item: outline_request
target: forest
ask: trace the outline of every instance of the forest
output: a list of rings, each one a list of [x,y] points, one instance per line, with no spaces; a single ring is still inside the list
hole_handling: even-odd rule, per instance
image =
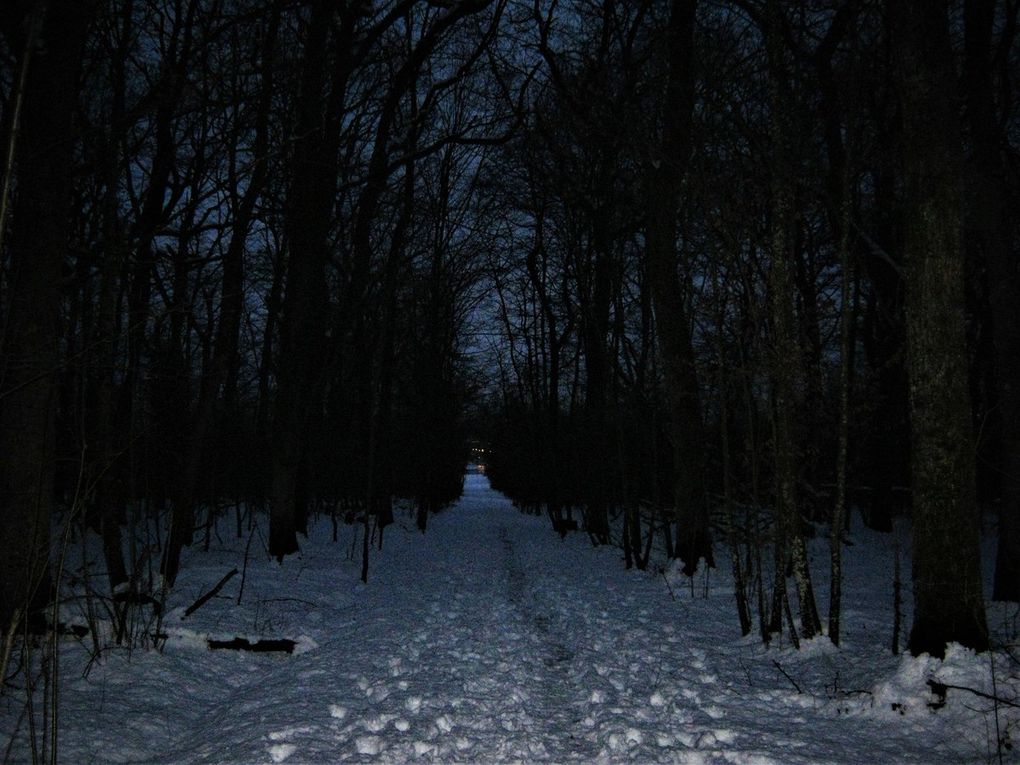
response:
[[[878,533],[910,521],[912,614],[908,650],[943,657],[950,642],[980,651],[990,647],[979,552],[982,527],[996,537],[992,600],[1020,602],[1020,247],[1016,214],[1020,184],[1018,0],[7,0],[0,4],[0,614],[4,676],[28,636],[54,630],[63,538],[92,533],[101,544],[104,580],[90,583],[116,623],[109,641],[127,641],[136,614],[158,611],[179,576],[183,550],[209,548],[211,535],[263,525],[265,552],[285,569],[319,518],[357,530],[362,580],[397,514],[409,514],[419,531],[461,494],[467,461],[481,461],[493,486],[556,532],[619,548],[626,568],[645,569],[660,548],[692,577],[707,567],[727,568],[735,582],[734,630],[771,639],[841,638],[841,563],[851,515]],[[829,540],[830,592],[816,594],[806,550],[820,536]]]

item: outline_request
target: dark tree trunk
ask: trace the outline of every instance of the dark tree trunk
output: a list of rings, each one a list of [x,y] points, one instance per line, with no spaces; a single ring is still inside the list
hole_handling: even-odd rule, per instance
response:
[[[272,277],[269,292],[266,301],[266,319],[260,345],[258,379],[257,406],[255,420],[255,431],[257,443],[261,449],[269,443],[271,412],[270,380],[275,366],[273,362],[274,352],[274,339],[279,321],[279,315],[282,299],[285,264],[285,252],[287,248],[285,244],[278,251],[272,254]]]
[[[606,348],[611,296],[610,273],[611,244],[606,217],[610,212],[608,205],[597,206],[593,216],[591,253],[588,261],[590,268],[590,291],[586,304],[582,304],[586,385],[586,427],[588,451],[584,458],[588,466],[589,496],[586,518],[586,528],[590,536],[600,544],[607,544],[610,538],[608,477],[604,468],[610,461],[607,434],[607,392],[610,374],[608,352]],[[606,189],[599,192],[607,198],[611,192]],[[609,186],[604,178],[602,187]]]
[[[115,308],[116,299],[115,288],[123,260],[121,243],[116,242],[111,217],[115,214],[112,208],[116,204],[112,200],[105,214],[108,218],[105,256],[101,274],[97,325],[95,335],[94,352],[98,359],[96,374],[95,410],[93,444],[98,456],[94,458],[93,473],[96,484],[95,500],[111,592],[129,579],[124,559],[120,526],[124,497],[115,478],[119,471],[114,465],[117,460],[115,441],[117,437],[113,431],[114,406]]]
[[[909,371],[912,444],[914,621],[909,640],[911,653],[942,657],[949,641],[982,651],[988,644],[982,592],[964,317],[964,263],[962,243],[962,150],[954,91],[955,79],[946,3],[927,0],[889,0],[898,60],[895,71],[902,109],[906,195],[907,362]]]
[[[693,575],[702,559],[711,567],[714,563],[704,484],[703,445],[703,423],[689,319],[677,271],[676,220],[682,182],[686,173],[691,147],[691,128],[694,99],[693,33],[697,0],[673,0],[671,4],[667,43],[668,79],[664,101],[662,137],[648,172],[646,237],[649,281],[669,409],[675,478],[673,496],[679,525],[675,551],[684,563],[684,574]]]
[[[274,406],[272,482],[270,493],[270,554],[280,560],[298,550],[297,531],[306,508],[297,506],[303,494],[298,485],[306,449],[304,441],[318,385],[317,359],[324,342],[328,301],[326,278],[327,247],[336,179],[336,145],[325,135],[328,118],[322,105],[327,85],[327,42],[334,19],[331,2],[319,0],[313,7],[307,31],[289,191],[286,206],[285,227],[289,249],[280,330],[280,353],[276,364],[278,385]],[[346,78],[342,76],[327,100],[332,105],[342,101],[335,89],[345,87]]]
[[[105,187],[102,212],[103,244],[96,326],[91,345],[95,360],[93,379],[95,405],[92,430],[93,459],[91,475],[95,482],[94,505],[98,515],[111,594],[130,579],[124,557],[121,532],[125,499],[121,477],[124,469],[118,458],[118,435],[114,432],[116,396],[116,347],[118,290],[128,248],[121,229],[117,195],[120,164],[120,133],[112,126],[105,138],[102,154]],[[112,83],[111,126],[123,125],[126,84],[125,70],[132,27],[131,3],[127,3],[120,14],[117,51],[110,61],[110,76]],[[123,622],[123,609],[118,616]]]
[[[802,358],[795,333],[792,239],[795,217],[795,166],[791,156],[791,143],[795,140],[787,115],[791,99],[787,92],[786,69],[782,44],[782,6],[775,0],[768,3],[765,32],[769,63],[770,81],[772,160],[771,217],[771,262],[768,280],[770,325],[773,352],[771,370],[774,413],[774,442],[776,501],[780,533],[776,575],[777,594],[786,597],[783,579],[787,568],[792,570],[798,596],[802,638],[811,638],[822,630],[816,605],[803,529],[803,516],[798,497],[797,409],[796,391]],[[781,624],[781,619],[774,608],[773,624]]]
[[[378,376],[375,386],[378,398],[377,410],[370,435],[369,469],[373,472],[369,482],[380,499],[381,529],[393,521],[392,512],[393,472],[392,445],[394,382],[396,359],[396,343],[398,312],[398,289],[406,255],[405,249],[408,231],[414,211],[416,195],[416,161],[412,158],[405,163],[399,211],[392,235],[383,275],[383,309]],[[412,86],[409,91],[411,122],[416,123],[418,90]],[[407,151],[412,154],[417,145],[417,134],[413,128],[407,140]],[[418,527],[423,533],[427,526],[427,508],[423,519],[419,504]],[[410,25],[407,32],[409,38],[412,32]]]
[[[835,492],[830,528],[830,590],[828,624],[829,639],[838,646],[840,642],[842,606],[842,547],[845,534],[849,440],[850,397],[853,363],[853,325],[855,321],[851,288],[854,277],[850,251],[851,193],[850,162],[847,144],[854,145],[837,84],[833,74],[833,58],[841,41],[856,23],[856,8],[853,2],[840,7],[817,50],[815,62],[821,88],[821,115],[828,162],[826,177],[828,196],[827,212],[836,243],[840,266],[840,368],[838,388],[837,434],[835,476]],[[847,129],[848,140],[844,141],[844,125]]]
[[[68,253],[70,172],[73,161],[72,122],[77,99],[82,50],[95,3],[84,0],[54,0],[48,5],[38,47],[27,75],[18,158],[18,193],[11,226],[11,284],[0,348],[0,501],[4,514],[4,528],[0,543],[0,629],[6,630],[18,617],[47,603],[50,587],[48,563],[54,472],[54,422],[59,354],[62,270]]]
[[[1005,137],[1001,135],[992,77],[992,41],[996,0],[968,0],[965,4],[965,114],[971,149],[968,165],[967,243],[974,270],[987,274],[987,298],[990,310],[996,384],[996,423],[998,431],[1000,492],[998,549],[994,577],[993,600],[1020,602],[1020,314],[1015,307],[1020,289],[1020,262],[1009,247],[1007,202],[1009,195],[1005,176],[1006,160],[999,147],[1006,145]]]
[[[544,319],[545,345],[548,361],[545,379],[545,410],[539,413],[543,434],[540,445],[543,470],[542,492],[554,524],[562,517],[562,501],[560,455],[560,393],[562,348],[572,328],[569,320],[565,330],[561,333],[557,315],[547,286],[548,276],[548,254],[544,242],[545,209],[539,209],[536,214],[534,242],[526,257],[526,268]]]
[[[867,360],[876,377],[878,392],[871,430],[862,450],[862,471],[874,488],[872,501],[862,509],[862,519],[868,527],[878,531],[892,532],[894,513],[902,496],[895,493],[894,488],[909,484],[909,453],[910,449],[907,382],[903,356],[905,329],[903,312],[904,288],[901,270],[902,254],[902,218],[899,197],[901,183],[898,153],[902,140],[900,123],[891,114],[895,109],[886,106],[878,115],[879,144],[874,171],[874,241],[864,248],[863,266],[870,285],[863,318],[862,340]]]

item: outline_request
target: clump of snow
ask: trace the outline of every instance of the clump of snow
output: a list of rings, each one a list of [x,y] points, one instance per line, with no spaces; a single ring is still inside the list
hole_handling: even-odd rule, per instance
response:
[[[275,744],[268,747],[268,752],[273,762],[278,763],[283,762],[297,751],[297,747],[292,744]]]
[[[410,696],[406,698],[404,705],[407,710],[413,714],[417,714],[421,708],[422,700],[420,696]]]
[[[319,647],[318,643],[310,636],[306,634],[300,634],[295,640],[295,645],[293,651],[294,654],[302,654],[314,650]],[[310,616],[315,615],[314,611]],[[317,621],[317,619],[312,619],[312,621]]]
[[[386,748],[383,739],[378,736],[362,736],[355,739],[355,747],[358,754],[367,755],[378,755]]]

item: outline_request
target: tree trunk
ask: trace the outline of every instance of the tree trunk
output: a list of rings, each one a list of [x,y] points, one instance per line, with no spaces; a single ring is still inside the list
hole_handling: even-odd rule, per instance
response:
[[[850,160],[847,145],[851,143],[850,126],[842,108],[838,86],[833,75],[832,61],[840,42],[848,32],[854,33],[856,7],[848,3],[840,7],[818,49],[816,67],[822,91],[822,114],[828,162],[826,177],[829,201],[827,206],[830,224],[835,236],[840,263],[840,368],[838,394],[835,494],[830,526],[830,586],[828,633],[833,644],[838,646],[840,642],[842,608],[842,548],[846,522],[847,474],[848,470],[850,398],[853,363],[853,324],[856,319],[852,304],[851,285],[855,277],[850,254],[851,193]],[[844,125],[848,136],[844,141]]]
[[[1020,268],[1017,257],[1010,251],[1007,203],[1009,195],[1005,174],[1006,160],[999,148],[1007,144],[1000,132],[992,75],[992,41],[996,0],[967,0],[965,7],[965,54],[964,83],[966,88],[965,113],[972,148],[967,167],[969,184],[967,219],[968,255],[975,260],[974,270],[987,273],[987,296],[991,316],[996,386],[1000,489],[998,553],[995,567],[993,600],[1020,602],[1020,316],[1015,307],[1020,288]]]
[[[677,272],[676,235],[676,218],[682,182],[687,169],[691,147],[691,125],[694,100],[693,33],[697,0],[673,0],[670,9],[667,50],[669,72],[664,101],[662,138],[648,172],[646,241],[650,286],[669,409],[675,478],[673,494],[679,526],[675,551],[684,563],[683,572],[692,577],[703,558],[708,566],[715,566],[704,487],[703,444],[703,424],[690,325]]]
[[[586,464],[586,479],[589,485],[586,519],[586,528],[592,540],[599,544],[607,544],[610,538],[609,515],[609,486],[605,468],[610,462],[607,434],[607,392],[610,373],[608,352],[606,347],[611,296],[610,273],[611,242],[606,217],[612,213],[608,205],[597,205],[593,215],[591,252],[587,260],[589,272],[586,276],[590,287],[587,298],[581,306],[586,385],[585,416],[585,430],[588,449],[584,457]],[[604,179],[597,194],[608,198],[612,192],[604,187],[608,185]],[[603,179],[606,173],[604,166],[599,174]]]
[[[772,147],[771,260],[769,275],[769,311],[773,353],[771,374],[773,383],[775,476],[777,513],[779,521],[781,553],[778,557],[780,567],[775,574],[778,583],[784,576],[789,562],[796,585],[801,621],[801,637],[811,638],[822,630],[815,600],[797,491],[798,460],[796,435],[797,375],[801,359],[795,333],[791,244],[794,215],[794,167],[789,148],[794,138],[786,118],[789,99],[785,91],[786,84],[782,42],[782,7],[774,0],[768,4],[765,34],[768,52],[772,117],[771,132]]]
[[[104,193],[102,204],[102,259],[96,324],[92,340],[94,400],[95,406],[91,439],[94,453],[90,461],[92,468],[90,475],[95,483],[93,501],[98,517],[111,594],[116,593],[119,586],[130,580],[125,560],[120,526],[124,516],[125,498],[121,479],[123,466],[119,463],[117,449],[119,435],[114,432],[116,412],[116,350],[118,291],[122,290],[120,281],[129,248],[123,237],[117,193],[120,165],[120,132],[112,126],[105,136],[102,154]],[[131,4],[124,5],[118,20],[118,48],[110,63],[110,77],[113,87],[110,120],[111,126],[123,125],[125,108],[127,44],[132,26]],[[127,607],[126,603],[117,616],[123,626]]]
[[[6,634],[20,612],[31,611],[48,602],[50,585],[48,567],[54,472],[54,423],[59,355],[62,270],[68,250],[70,173],[73,161],[72,122],[77,99],[82,50],[95,3],[86,0],[52,0],[41,29],[40,44],[26,78],[21,141],[18,148],[18,192],[11,228],[11,289],[0,349],[0,465],[0,505],[4,513],[4,529],[0,543],[0,628]]]
[[[328,300],[325,271],[336,174],[336,149],[324,134],[328,120],[322,105],[327,82],[327,42],[333,19],[332,3],[320,0],[313,7],[307,31],[293,161],[287,201],[285,227],[289,247],[280,331],[280,355],[276,365],[278,384],[274,408],[272,478],[270,493],[270,529],[269,552],[279,560],[298,550],[297,534],[300,516],[306,511],[298,502],[303,495],[298,485],[305,448],[304,441],[317,387],[317,361],[324,339]],[[333,89],[346,86],[346,82],[333,82]],[[332,104],[338,99],[335,91],[327,100]]]
[[[735,524],[730,428],[729,400],[730,396],[729,371],[723,343],[726,301],[724,297],[719,300],[715,320],[715,348],[718,371],[717,380],[719,419],[723,500],[723,512],[728,530],[727,537],[738,617],[742,637],[748,635],[752,628],[745,568],[741,563],[740,544]],[[720,296],[725,294],[723,285],[718,280],[716,288]]]
[[[911,653],[943,657],[947,643],[955,641],[980,651],[988,647],[982,590],[964,319],[964,262],[962,244],[962,151],[954,89],[955,76],[946,1],[933,4],[928,0],[889,0],[897,55],[896,75],[904,132],[904,163],[906,186],[906,230],[905,235],[907,344],[912,442],[914,620],[909,641]]]
[[[854,319],[851,292],[852,269],[850,260],[849,241],[850,207],[848,173],[842,168],[843,183],[840,190],[838,240],[841,275],[840,310],[840,360],[835,496],[830,528],[830,595],[828,624],[830,641],[836,646],[840,644],[842,587],[842,549],[846,511],[851,371],[852,355],[851,348],[852,342],[851,323]]]

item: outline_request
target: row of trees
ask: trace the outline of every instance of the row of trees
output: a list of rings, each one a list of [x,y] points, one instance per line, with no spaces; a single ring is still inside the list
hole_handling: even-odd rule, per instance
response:
[[[395,493],[418,500],[422,530],[429,511],[459,495],[466,452],[462,406],[472,384],[461,361],[462,327],[477,296],[476,255],[486,234],[468,223],[477,176],[493,143],[512,125],[514,92],[492,88],[491,49],[505,11],[506,0],[471,0],[456,3],[256,0],[14,0],[0,9],[0,114],[4,128],[3,206],[0,210],[0,344],[0,501],[5,519],[0,554],[0,621],[5,632],[49,600],[49,543],[54,512],[70,509],[102,535],[110,589],[127,603],[162,586],[143,579],[145,555],[158,555],[163,585],[173,585],[183,549],[227,502],[269,507],[269,552],[280,559],[296,550],[311,511],[340,503],[366,526],[363,577],[368,575],[368,525],[389,523]],[[125,558],[124,528],[156,519],[165,525],[161,548]]]
[[[653,539],[682,560],[689,575],[703,562],[712,565],[712,534],[729,548],[742,631],[758,626],[764,641],[788,624],[796,639],[822,632],[805,542],[821,521],[833,530],[829,636],[839,643],[841,541],[849,507],[857,507],[871,527],[890,531],[894,514],[909,508],[913,518],[914,652],[942,653],[949,639],[979,648],[987,645],[979,562],[979,505],[997,511],[996,599],[1020,600],[1017,362],[1020,356],[1017,316],[1008,299],[1020,288],[1015,220],[1008,212],[1017,199],[1016,4],[982,0],[955,3],[762,1],[641,3],[577,1],[533,5],[536,49],[543,60],[541,83],[518,138],[506,148],[494,185],[507,201],[500,249],[493,253],[494,313],[503,331],[492,345],[500,375],[490,417],[491,481],[527,507],[544,508],[561,531],[576,509],[595,543],[609,541],[608,511],[619,518],[627,565],[646,566]],[[800,610],[796,629],[788,602]]]

